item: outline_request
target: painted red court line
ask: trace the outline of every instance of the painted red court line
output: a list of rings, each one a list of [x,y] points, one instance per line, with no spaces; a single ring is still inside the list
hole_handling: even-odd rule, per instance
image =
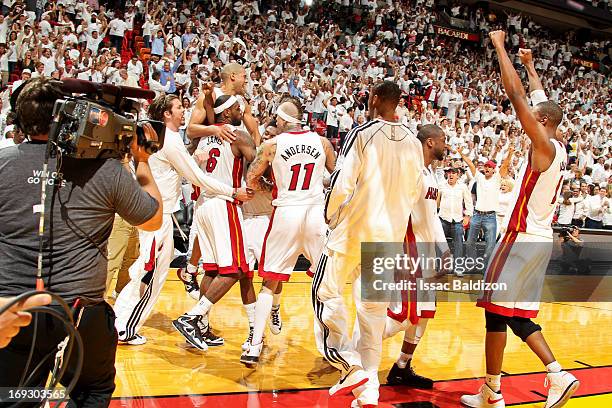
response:
[[[204,407],[209,408],[263,408],[267,407],[316,408],[349,408],[352,397],[343,397],[330,400],[327,389],[302,390],[274,392],[264,392],[178,396],[142,397],[114,399],[110,406],[114,408],[122,407],[137,408],[143,407],[170,408]],[[381,387],[381,407],[408,407],[427,406],[441,408],[458,407],[460,396],[467,393],[476,393],[483,379],[466,379],[436,382],[433,390],[417,390],[405,387]],[[544,373],[505,376],[501,382],[505,401],[508,405],[543,401],[533,390],[545,395],[547,391],[544,387]],[[612,383],[601,379],[612,378],[612,367],[593,367],[570,371],[580,380],[581,385],[575,396],[612,393]]]

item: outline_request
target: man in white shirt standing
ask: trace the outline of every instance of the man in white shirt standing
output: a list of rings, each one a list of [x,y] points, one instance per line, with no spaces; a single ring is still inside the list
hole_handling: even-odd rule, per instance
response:
[[[339,117],[339,110],[337,104],[338,102],[337,97],[333,96],[329,100],[325,101],[325,105],[327,109],[327,115],[326,119],[327,131],[326,135],[328,139],[333,139],[338,137]]]
[[[126,30],[127,30],[127,23],[123,20],[117,16],[109,23],[109,33],[111,38],[112,46],[116,48],[119,54],[120,52],[121,54],[123,38]]]
[[[439,209],[439,214],[446,238],[451,238],[453,243],[453,257],[456,259],[463,257],[464,227],[468,225],[473,214],[473,201],[470,193],[467,187],[464,183],[458,183],[459,173],[459,168],[450,167],[447,173],[447,183],[441,186],[438,197]],[[459,272],[455,273],[459,276],[463,274]]]
[[[127,72],[130,76],[135,78],[137,82],[138,81],[143,73],[143,67],[142,63],[138,58],[138,56],[134,55],[133,55],[131,59],[127,64]]]
[[[507,155],[498,172],[496,163],[490,160],[485,163],[483,172],[478,171],[472,161],[459,150],[459,153],[468,166],[470,171],[476,182],[476,202],[473,216],[470,222],[467,241],[467,255],[474,260],[476,257],[476,241],[482,229],[486,245],[484,255],[486,265],[488,259],[494,248],[497,235],[497,225],[496,212],[498,211],[501,182],[502,177],[507,177],[509,164],[511,155]]]

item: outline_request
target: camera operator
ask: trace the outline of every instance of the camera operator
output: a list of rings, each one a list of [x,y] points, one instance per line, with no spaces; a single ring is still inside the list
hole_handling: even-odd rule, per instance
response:
[[[130,268],[130,281],[120,293],[115,304],[115,310],[117,314],[116,326],[120,342],[132,345],[138,345],[146,343],[146,338],[138,332],[153,310],[167,276],[174,250],[172,215],[179,200],[182,196],[181,186],[183,177],[193,184],[213,194],[223,195],[243,202],[252,199],[252,193],[247,193],[246,187],[235,187],[220,182],[204,173],[187,150],[178,129],[184,124],[184,108],[179,97],[175,95],[159,95],[149,107],[149,117],[154,120],[163,121],[166,128],[163,148],[151,157],[151,168],[163,198],[163,222],[161,228],[154,232],[139,232],[140,254],[138,259]]]
[[[158,230],[162,220],[162,204],[160,195],[147,162],[149,155],[133,141],[131,151],[136,163],[136,179],[115,159],[80,159],[58,156],[49,160],[44,225],[42,279],[46,288],[60,296],[72,307],[74,320],[84,344],[84,357],[82,369],[75,387],[70,394],[72,407],[107,407],[115,387],[115,359],[117,336],[114,327],[115,313],[103,299],[107,269],[107,245],[116,212],[131,224],[145,230]],[[63,98],[57,82],[43,78],[35,78],[22,85],[15,104],[18,126],[28,138],[27,142],[0,150],[0,290],[0,297],[16,296],[37,287],[37,258],[39,250],[38,228],[39,224],[42,170],[55,100]],[[0,384],[4,387],[18,388],[33,343],[33,358],[24,378],[28,377],[39,363],[44,363],[28,383],[28,387],[43,387],[55,364],[53,357],[67,334],[62,324],[47,315],[40,315],[33,324],[21,331],[5,349],[0,350]],[[64,356],[63,363],[70,363],[61,384],[67,385],[75,374],[74,370],[76,347],[71,354]],[[145,130],[150,140],[155,134],[149,125]],[[52,306],[60,313],[65,313],[59,305]]]
[[[580,238],[580,230],[577,226],[572,226],[564,229],[558,234],[561,241],[562,257],[562,273],[579,272],[584,272],[589,268],[579,259],[583,248],[583,242]]]

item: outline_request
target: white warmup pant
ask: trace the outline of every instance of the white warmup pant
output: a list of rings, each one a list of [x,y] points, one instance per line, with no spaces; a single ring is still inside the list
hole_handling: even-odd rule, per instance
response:
[[[348,371],[354,365],[362,367],[368,374],[369,378],[367,385],[367,403],[378,403],[378,369],[381,359],[383,334],[385,327],[386,313],[388,302],[361,302],[359,277],[361,272],[360,257],[350,256],[334,252],[326,249],[320,259],[313,281],[312,295],[315,312],[315,335],[317,347],[323,356],[335,367],[344,372]],[[357,311],[357,319],[356,323],[359,327],[360,336],[354,343],[349,336],[348,319],[348,313],[343,297],[343,290],[347,281],[354,284],[354,295]]]
[[[121,338],[130,338],[136,334],[150,315],[156,303],[167,277],[170,264],[172,260],[174,248],[173,233],[173,222],[170,214],[164,214],[161,228],[155,232],[139,231],[140,247],[139,257],[129,269],[130,281],[119,295],[114,307],[116,318],[115,326]],[[143,278],[149,282],[146,286],[142,296],[140,294],[140,288]],[[146,275],[150,273],[150,280]]]
[[[194,219],[190,228],[189,241],[188,245],[187,260],[188,263],[191,258],[192,254],[195,241],[195,240],[198,235],[198,229],[197,224]],[[194,217],[195,219],[195,209],[194,211]]]

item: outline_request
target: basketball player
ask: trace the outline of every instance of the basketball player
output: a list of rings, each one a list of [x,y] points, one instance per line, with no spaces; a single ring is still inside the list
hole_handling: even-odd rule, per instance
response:
[[[272,200],[272,186],[269,182],[262,184],[270,188],[262,191],[255,191],[253,199],[243,204],[242,208],[244,220],[244,232],[247,239],[247,245],[250,270],[254,270],[255,262],[261,265],[261,257],[264,239],[270,221],[270,217],[273,211]],[[273,300],[269,323],[270,332],[275,335],[281,334],[282,326],[282,320],[280,310],[280,300],[282,289],[282,282],[279,282],[277,289],[273,296]],[[274,122],[266,128],[262,139],[267,140],[273,138],[279,133]],[[253,320],[250,324],[249,337],[242,347],[243,351],[247,350],[252,338],[255,312],[253,303]],[[271,177],[271,172],[267,170],[263,177],[265,181],[269,181]]]
[[[239,361],[248,366],[254,366],[258,364],[263,345],[263,334],[268,316],[272,308],[273,296],[280,282],[288,281],[300,254],[302,254],[312,263],[320,256],[326,227],[323,215],[324,196],[323,191],[323,182],[325,169],[331,172],[335,165],[335,152],[329,140],[301,127],[303,111],[296,101],[289,100],[280,104],[276,112],[276,122],[279,135],[263,144],[247,173],[247,186],[255,190],[263,190],[267,188],[262,182],[261,176],[271,167],[274,186],[272,193],[274,208],[264,240],[258,274],[265,280],[257,299],[253,337],[247,350],[242,355]]]
[[[357,398],[353,406],[377,407],[379,395],[378,369],[380,364],[387,306],[385,302],[356,302],[360,337],[354,344],[349,335],[347,311],[343,297],[343,290],[347,281],[353,283],[361,276],[361,242],[403,242],[412,210],[421,193],[422,171],[424,166],[422,148],[416,136],[405,126],[394,121],[396,108],[402,92],[395,83],[386,80],[372,88],[368,105],[371,121],[352,130],[348,135],[342,152],[343,158],[331,176],[331,188],[326,201],[325,216],[329,221],[330,231],[327,244],[318,264],[313,283],[312,294],[315,313],[315,336],[318,349],[330,363],[341,371],[341,378],[328,392],[333,396],[353,393]]]
[[[429,124],[421,127],[416,136],[422,144],[424,162],[422,187],[420,196],[411,214],[405,242],[411,256],[432,261],[436,259],[436,246],[442,255],[440,259],[442,268],[449,266],[447,262],[450,252],[440,219],[437,215],[437,205],[438,185],[435,175],[430,166],[434,160],[443,161],[445,154],[445,133],[438,125]],[[384,334],[385,339],[404,331],[404,340],[399,357],[387,376],[387,383],[391,385],[405,385],[423,389],[431,389],[434,382],[430,379],[417,375],[411,366],[412,357],[418,344],[424,333],[429,319],[435,316],[435,295],[429,291],[424,293],[410,292],[410,302],[393,302],[387,310],[387,318]],[[416,279],[432,279],[438,273],[430,262],[420,267],[416,275]]]
[[[234,198],[227,195],[204,192],[199,197],[197,210],[194,218],[197,226],[199,247],[203,258],[203,268],[211,280],[210,284],[203,288],[203,293],[198,303],[188,312],[173,321],[173,325],[186,339],[193,346],[201,350],[207,350],[209,345],[220,345],[224,342],[210,333],[208,322],[208,314],[213,304],[217,303],[238,280],[246,282],[240,286],[251,287],[251,299],[242,299],[246,306],[255,303],[255,295],[252,289],[252,273],[246,255],[246,246],[242,231],[242,214]],[[237,137],[232,143],[215,136],[208,136],[200,139],[198,149],[208,157],[205,168],[207,173],[220,182],[231,184],[236,188],[241,187],[242,181],[243,158],[246,162],[251,162],[255,156],[255,146],[249,134],[236,128],[243,121],[239,101],[235,96],[222,95],[217,98],[214,106],[215,122],[220,125],[228,126]]]
[[[246,131],[252,136],[257,147],[260,143],[260,138],[257,121],[252,114],[251,107],[245,97],[246,71],[244,67],[237,63],[231,63],[224,66],[220,74],[222,82],[220,87],[214,87],[212,94],[206,91],[210,84],[205,85],[203,91],[198,98],[187,129],[187,136],[194,141],[202,137],[207,136],[214,135],[224,140],[233,141],[236,137],[230,126],[214,126],[214,119],[215,115],[213,106],[217,97],[224,95],[232,95],[238,97],[243,115],[243,120]],[[205,125],[206,122],[212,125]]]
[[[162,196],[164,213],[162,227],[154,232],[139,231],[140,249],[139,257],[130,268],[129,272],[131,280],[120,293],[114,307],[117,317],[115,325],[121,342],[135,345],[144,344],[147,340],[137,333],[151,313],[166,279],[174,249],[172,213],[176,204],[181,196],[181,181],[184,177],[192,183],[202,187],[207,193],[228,196],[240,201],[247,201],[250,197],[245,188],[234,188],[230,183],[226,184],[204,174],[187,151],[178,130],[184,122],[184,110],[179,98],[174,95],[158,96],[149,107],[150,119],[163,121],[166,127],[164,144],[162,149],[150,157],[149,162],[154,177]],[[140,295],[140,286],[143,282],[146,286],[144,293]]]
[[[508,327],[529,346],[547,368],[546,384],[550,385],[545,408],[562,407],[579,387],[579,381],[571,374],[564,371],[553,355],[541,332],[541,327],[530,320],[538,315],[540,297],[547,266],[551,257],[553,235],[551,224],[563,179],[562,172],[566,169],[567,157],[564,145],[555,138],[557,129],[563,117],[563,113],[557,104],[551,101],[540,102],[534,108],[530,109],[523,86],[504,48],[505,32],[495,31],[489,33],[500,63],[502,82],[524,130],[531,141],[530,151],[516,181],[519,188],[514,189],[504,221],[506,234],[497,245],[485,276],[486,282],[509,282],[510,291],[485,291],[476,305],[485,309],[486,331],[485,349],[486,359],[486,379],[478,394],[461,396],[461,402],[470,407],[504,407],[505,403],[501,391],[501,370]],[[530,86],[536,84],[542,90],[541,83],[530,78]],[[519,245],[531,245],[535,250],[527,251]]]
[[[203,85],[202,90],[194,108],[187,130],[187,135],[197,147],[199,138],[213,135],[230,142],[234,140],[236,136],[231,127],[226,125],[220,126],[215,125],[214,103],[219,95],[232,95],[238,98],[243,115],[242,124],[238,127],[252,135],[256,148],[261,142],[257,121],[252,114],[251,106],[245,98],[246,71],[244,67],[237,63],[231,63],[224,66],[220,74],[222,82],[220,87],[213,87],[211,83]],[[197,262],[200,258],[197,252],[191,257],[190,261],[185,269],[181,268],[177,270],[178,277],[184,283],[185,289],[191,297],[198,298],[197,288],[202,285],[197,284]],[[207,287],[210,283],[211,278],[205,276],[201,284]],[[197,249],[197,235],[194,230],[194,240],[190,242]],[[194,190],[199,194],[195,185]]]

